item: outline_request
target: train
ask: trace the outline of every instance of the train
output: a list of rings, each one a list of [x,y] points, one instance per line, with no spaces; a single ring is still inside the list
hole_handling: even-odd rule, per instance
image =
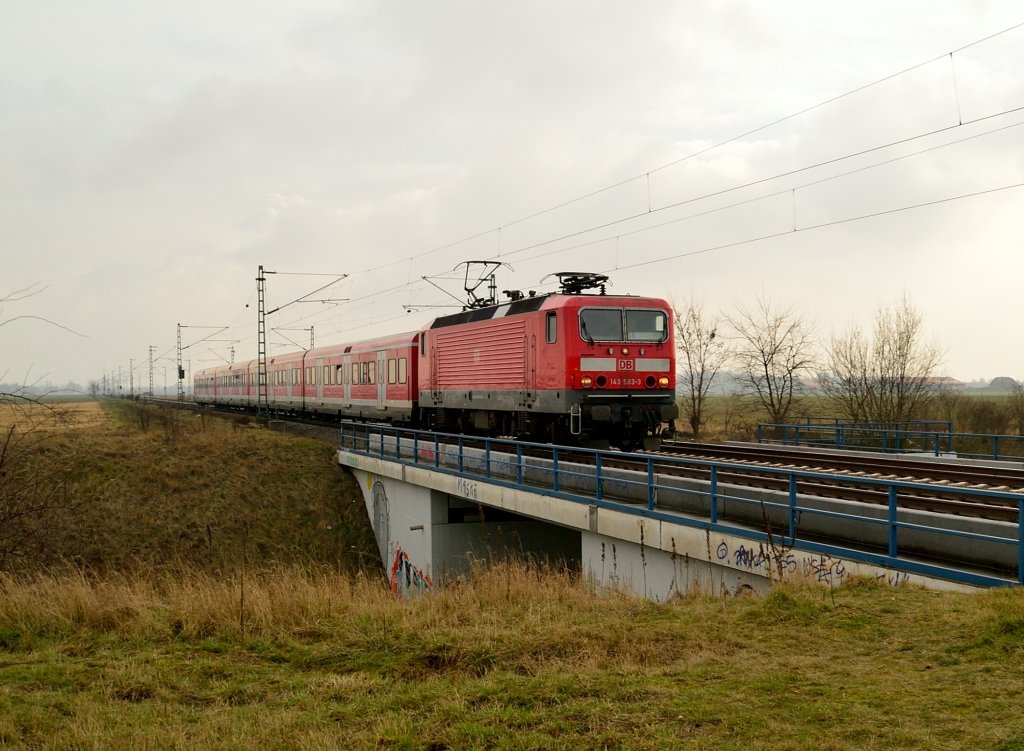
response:
[[[606,293],[603,276],[560,271],[561,289],[547,294],[508,292],[509,301],[480,306],[436,318],[416,331],[276,355],[266,358],[265,407],[271,412],[382,422],[422,429],[591,446],[650,447],[673,434],[678,412],[675,395],[676,368],[672,310],[662,299]],[[194,374],[193,393],[196,403],[255,410],[260,406],[258,359],[204,369]]]

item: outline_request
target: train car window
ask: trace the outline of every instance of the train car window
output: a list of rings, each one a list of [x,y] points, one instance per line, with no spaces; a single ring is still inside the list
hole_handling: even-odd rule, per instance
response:
[[[601,341],[605,342],[610,341],[619,342],[624,341],[623,330],[623,312],[621,308],[590,308],[581,310],[579,315],[580,325],[580,335],[583,340],[590,342]]]
[[[324,385],[333,385],[331,380],[332,370],[329,366],[323,366],[322,373],[323,381]]]
[[[555,343],[557,338],[557,316],[556,312],[552,311],[547,313],[546,318],[546,337],[547,343]]]
[[[426,356],[426,342],[427,336],[426,332],[421,332],[420,347],[421,351],[420,352],[421,356]]]
[[[660,310],[642,309],[626,309],[625,314],[627,340],[637,342],[664,342],[667,338],[668,332],[666,313]]]
[[[401,385],[407,383],[407,358],[401,357],[398,361],[398,381]]]
[[[388,376],[388,384],[395,384],[397,381],[397,364],[395,358],[389,358],[387,362]]]
[[[372,361],[367,363],[368,367],[368,384],[372,385],[376,383],[376,361]]]
[[[359,384],[359,363],[353,363],[351,369],[351,384]]]
[[[368,363],[364,362],[360,364],[360,373],[359,384],[365,384],[369,382],[368,377]]]

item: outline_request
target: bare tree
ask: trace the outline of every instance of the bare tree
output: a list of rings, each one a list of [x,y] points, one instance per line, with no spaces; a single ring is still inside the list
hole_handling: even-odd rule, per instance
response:
[[[721,322],[719,315],[709,315],[704,311],[702,303],[691,297],[683,307],[678,307],[673,303],[675,315],[676,345],[680,356],[677,360],[680,380],[683,386],[682,406],[694,437],[699,438],[708,418],[706,406],[708,394],[717,375],[731,354],[725,337],[718,334]]]
[[[20,562],[44,560],[51,533],[63,513],[73,507],[68,491],[67,477],[69,470],[54,452],[57,441],[53,440],[66,426],[67,412],[54,405],[46,403],[25,384],[0,390],[0,570],[16,567]],[[33,315],[17,315],[5,318],[4,304],[20,302],[45,290],[34,284],[0,297],[0,327],[22,320],[35,319],[72,333],[78,333],[48,319]]]
[[[66,514],[78,504],[68,486],[69,469],[56,453],[60,443],[54,438],[63,432],[67,417],[66,412],[54,406],[40,403],[32,397],[26,397],[22,402],[12,401],[9,394],[0,400],[3,421],[0,430],[0,570],[10,570],[26,563],[37,564],[48,559],[48,546],[54,529],[65,521]]]
[[[1009,398],[1009,406],[1011,414],[1017,426],[1018,435],[1024,436],[1024,383],[1020,380],[1015,380]]]
[[[827,372],[820,374],[822,386],[840,414],[852,420],[891,423],[910,420],[922,415],[925,407],[939,391],[933,375],[941,360],[941,352],[938,347],[923,341],[922,317],[904,296],[894,308],[881,308],[876,315],[873,335],[870,340],[859,328],[853,327],[845,334],[832,337],[828,353]]]
[[[0,307],[0,327],[21,320],[37,320],[79,336],[83,335],[61,324],[44,317],[28,314],[18,315],[3,319],[4,308]],[[40,287],[37,282],[28,287],[8,293],[0,298],[0,306],[8,303],[23,301],[45,291],[46,287]]]
[[[740,380],[746,392],[754,397],[766,411],[770,422],[784,423],[795,406],[803,386],[801,378],[815,367],[815,348],[811,326],[791,309],[775,309],[767,299],[758,298],[756,309],[750,310],[741,307],[736,315],[727,318],[735,333],[736,346],[734,358],[738,367]]]

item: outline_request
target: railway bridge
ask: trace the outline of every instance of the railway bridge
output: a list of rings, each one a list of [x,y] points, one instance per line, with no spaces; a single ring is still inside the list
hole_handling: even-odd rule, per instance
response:
[[[1024,492],[971,488],[771,466],[753,468],[735,462],[591,450],[347,423],[342,426],[338,461],[355,472],[394,592],[423,591],[468,572],[473,560],[532,555],[578,568],[597,587],[624,589],[657,601],[692,592],[733,593],[746,589],[765,591],[772,580],[800,575],[833,587],[853,577],[873,577],[894,584],[913,581],[930,587],[966,589],[1024,584],[1024,545],[1020,534]],[[988,514],[965,510],[965,506],[992,510]]]

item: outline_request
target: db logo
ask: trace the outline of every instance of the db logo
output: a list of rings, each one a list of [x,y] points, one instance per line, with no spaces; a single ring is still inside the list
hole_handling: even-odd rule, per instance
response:
[[[630,360],[618,360],[618,370],[630,371],[634,370],[634,361]]]

